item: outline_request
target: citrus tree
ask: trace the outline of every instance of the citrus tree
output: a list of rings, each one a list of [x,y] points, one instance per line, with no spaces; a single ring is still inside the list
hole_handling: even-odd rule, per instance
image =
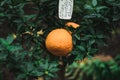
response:
[[[110,0],[75,0],[74,3],[73,15],[71,20],[63,20],[58,18],[58,0],[1,0],[0,3],[0,25],[1,29],[3,28],[6,32],[3,37],[2,33],[1,35],[0,42],[0,67],[1,71],[0,72],[2,75],[0,76],[1,80],[5,79],[6,78],[2,76],[5,71],[9,72],[13,75],[13,79],[11,80],[22,80],[20,79],[27,80],[31,80],[41,76],[46,80],[52,80],[56,78],[58,76],[60,80],[64,80],[64,74],[65,66],[77,60],[81,60],[85,57],[92,57],[97,52],[99,48],[106,45],[105,43],[107,38],[110,37],[111,31],[117,29],[120,24],[119,25],[120,19],[120,14],[119,16],[120,10],[120,1]],[[57,31],[52,34],[52,33],[55,29],[59,29]],[[78,27],[74,27],[75,25],[80,26]]]

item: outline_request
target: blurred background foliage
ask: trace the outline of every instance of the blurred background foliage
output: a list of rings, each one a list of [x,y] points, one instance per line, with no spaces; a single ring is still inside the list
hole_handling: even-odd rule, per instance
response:
[[[120,33],[119,29],[120,25],[120,1],[118,0],[85,0],[87,1],[81,0],[74,0],[74,8],[73,15],[71,20],[62,20],[58,18],[58,0],[1,0],[0,3],[0,57],[0,69],[1,67],[0,76],[1,80],[5,80],[6,77],[2,76],[2,73],[8,74],[6,73],[10,72],[14,77],[10,80],[22,80],[20,79],[27,80],[31,80],[38,77],[38,76],[42,76],[47,80],[53,80],[53,78],[57,77],[56,71],[57,73],[60,68],[59,67],[59,62],[62,61],[66,64],[70,64],[74,61],[78,60],[82,60],[83,58],[87,57],[91,58],[101,47],[106,46],[107,46],[107,40],[112,38],[113,35],[117,35]],[[51,55],[47,50],[45,46],[45,39],[48,33],[55,28],[65,28],[70,30],[74,33],[72,35],[73,39],[73,43],[74,47],[72,51],[70,56],[61,58]],[[71,21],[80,24],[80,27],[76,29],[70,28],[69,29],[66,25],[65,27],[66,22],[70,22]],[[92,64],[97,64],[98,67],[100,62],[103,66],[105,64],[99,61],[94,61],[96,62]],[[87,64],[84,68],[85,68],[89,67],[88,66]],[[96,76],[95,80],[99,80]],[[114,54],[118,54],[120,53],[116,53]],[[92,70],[92,68],[88,68],[90,69]],[[118,70],[120,70],[119,67]],[[106,62],[105,65],[106,67]],[[117,65],[119,64],[114,64]],[[106,69],[105,67],[104,70]],[[85,71],[88,72],[90,71]],[[104,78],[99,78],[102,79]]]
[[[120,60],[120,56],[117,56],[117,57],[113,59],[113,58],[109,56],[100,55],[98,56],[93,57],[95,58],[89,59],[88,58],[84,60],[81,62],[75,62],[67,67],[66,70],[65,77],[66,75],[66,80],[119,80],[120,78],[119,74],[120,72],[120,65],[119,67]]]

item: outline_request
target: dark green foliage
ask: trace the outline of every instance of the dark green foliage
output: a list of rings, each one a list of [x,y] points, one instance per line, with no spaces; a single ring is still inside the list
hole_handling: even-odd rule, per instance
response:
[[[120,78],[119,74],[120,72],[120,68],[119,61],[120,57],[116,57],[114,60],[104,61],[98,59],[94,60],[90,59],[87,60],[82,62],[83,63],[75,63],[75,62],[71,65],[66,68],[66,73],[65,73],[67,80],[119,80]]]
[[[11,31],[6,33],[9,34],[16,34],[17,38],[13,39],[11,35],[6,38],[8,39],[1,38],[0,41],[0,58],[1,66],[0,64],[1,69],[3,67],[7,68],[14,73],[18,80],[20,78],[24,78],[29,79],[29,77],[33,76],[37,77],[38,76],[43,76],[46,78],[53,78],[55,74],[58,70],[58,62],[61,60],[66,63],[71,63],[76,60],[80,60],[87,56],[88,57],[90,57],[94,55],[100,47],[102,47],[106,45],[106,39],[111,36],[111,31],[115,31],[120,25],[120,1],[118,0],[74,0],[74,8],[73,15],[71,20],[60,20],[58,17],[58,0],[1,0],[0,3],[0,26],[6,27]],[[73,43],[74,47],[72,51],[69,56],[60,58],[52,55],[48,52],[45,46],[45,40],[48,33],[55,28],[65,28],[72,31]],[[65,23],[71,21],[78,23],[79,25],[80,23],[80,27],[76,29],[65,27]],[[42,30],[44,34],[37,34],[37,32]]]
[[[9,36],[6,39],[0,38],[0,66],[2,70],[2,68],[4,68],[9,69],[11,73],[12,72],[14,73],[16,77],[15,76],[15,80],[20,80],[22,79],[29,80],[29,77],[33,77],[42,76],[49,78],[57,77],[58,76],[54,73],[56,72],[60,69],[56,68],[58,67],[58,63],[55,61],[50,61],[49,58],[43,59],[40,55],[38,59],[38,57],[34,57],[38,55],[34,54],[34,52],[24,50],[21,46],[22,45],[15,43],[14,45],[13,40],[14,40],[12,35]],[[39,55],[41,54],[38,51]],[[0,73],[3,71],[1,70],[1,72]]]

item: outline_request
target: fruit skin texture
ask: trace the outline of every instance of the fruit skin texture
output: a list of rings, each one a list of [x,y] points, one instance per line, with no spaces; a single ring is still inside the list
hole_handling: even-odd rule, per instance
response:
[[[45,42],[46,46],[46,47],[50,53],[51,52],[53,55],[58,56],[67,56],[69,52],[71,52],[73,47],[72,40],[72,36],[71,35],[67,30],[63,29],[55,29],[49,33],[47,37]]]

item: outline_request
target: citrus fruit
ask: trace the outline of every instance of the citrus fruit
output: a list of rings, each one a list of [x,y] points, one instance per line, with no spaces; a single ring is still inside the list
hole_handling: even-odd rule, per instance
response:
[[[76,28],[80,27],[80,25],[76,23],[72,22],[67,22],[65,25],[69,27],[72,27],[76,29]]]
[[[69,52],[71,52],[73,46],[72,41],[72,36],[71,35],[67,30],[63,29],[55,29],[51,31],[48,35],[45,42],[46,46],[46,47],[50,53],[51,53],[56,56],[67,56]]]

